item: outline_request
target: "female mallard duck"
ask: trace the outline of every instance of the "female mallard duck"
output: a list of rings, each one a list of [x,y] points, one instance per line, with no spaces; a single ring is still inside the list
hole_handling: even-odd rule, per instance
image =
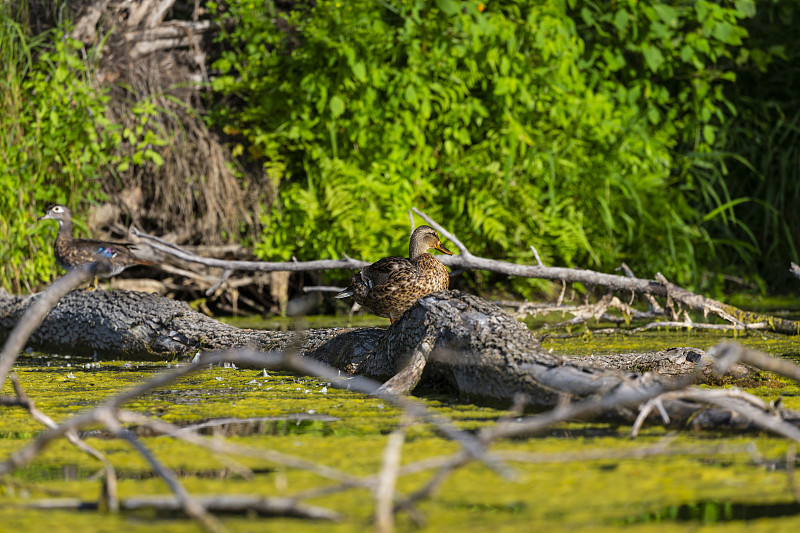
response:
[[[109,242],[89,239],[75,239],[73,235],[71,212],[65,205],[52,205],[39,220],[56,220],[59,224],[59,230],[54,245],[55,258],[58,265],[68,271],[72,270],[84,264],[96,261],[99,255],[108,260],[110,268],[106,271],[97,274],[100,277],[108,278],[117,275],[125,269],[136,264],[147,265],[153,265],[153,262],[141,259],[135,256],[131,250],[135,245],[128,243]],[[97,278],[94,278],[94,286],[97,287]]]
[[[421,225],[411,235],[409,249],[409,258],[387,257],[363,268],[352,276],[350,285],[335,298],[342,298],[353,296],[356,302],[367,307],[376,315],[389,318],[392,323],[421,297],[433,292],[447,289],[449,285],[449,276],[446,267],[426,250],[433,248],[449,255],[453,254],[443,246],[436,231],[427,225]]]

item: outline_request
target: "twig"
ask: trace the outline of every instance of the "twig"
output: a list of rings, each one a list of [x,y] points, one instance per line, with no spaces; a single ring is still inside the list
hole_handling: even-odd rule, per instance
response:
[[[724,342],[711,347],[708,351],[709,354],[716,358],[715,369],[720,373],[725,373],[729,367],[738,361],[757,367],[763,370],[770,371],[791,379],[800,383],[800,366],[797,365],[786,359],[779,359],[757,351],[747,348],[736,343],[728,342]]]
[[[124,410],[119,413],[120,422],[135,424],[151,429],[155,433],[185,441],[217,453],[221,453],[261,459],[284,466],[308,471],[323,477],[337,481],[348,487],[360,487],[371,488],[372,486],[363,480],[340,470],[304,459],[272,450],[243,446],[217,439],[200,435],[193,431],[186,431],[182,428],[138,413]]]
[[[701,329],[723,331],[733,331],[756,330],[767,329],[768,325],[764,323],[746,324],[742,323],[720,324],[713,324],[696,322],[659,321],[655,321],[639,327],[631,329],[629,333],[636,333],[662,327],[668,327],[692,329]]]
[[[331,286],[306,286],[301,290],[306,293],[311,292],[334,292],[338,293],[345,289],[345,287]]]
[[[104,454],[88,444],[79,437],[75,430],[66,432],[65,437],[73,446],[97,459],[103,466],[104,476],[103,493],[102,498],[110,512],[117,512],[119,507],[116,472],[112,464]],[[27,409],[32,418],[44,426],[51,429],[57,427],[57,423],[51,418],[37,408],[34,402],[30,400],[22,388],[15,373],[11,373],[9,378],[12,383],[16,396],[17,405]]]
[[[147,245],[161,252],[169,254],[186,261],[202,264],[206,266],[241,271],[257,271],[261,272],[290,271],[294,272],[333,269],[356,269],[365,266],[369,263],[348,258],[335,260],[323,260],[288,262],[272,262],[229,260],[223,260],[198,256],[175,245],[164,242],[158,238],[133,228],[132,234],[143,239]]]
[[[800,489],[797,484],[795,476],[796,449],[796,445],[791,445],[787,450],[786,463],[787,481],[789,488],[794,496],[796,502],[800,503]]]
[[[52,285],[36,297],[34,303],[29,306],[9,335],[0,354],[0,387],[1,389],[18,355],[22,350],[33,331],[40,325],[44,317],[57,302],[67,293],[102,271],[98,263],[87,263],[56,280]]]
[[[375,493],[376,506],[375,513],[376,530],[380,533],[392,533],[394,529],[394,520],[393,505],[395,488],[400,464],[401,452],[405,437],[406,421],[401,421],[400,425],[389,437],[383,455],[382,467],[379,473]]]
[[[790,272],[797,277],[800,278],[800,266],[793,262],[791,262]]]
[[[301,413],[291,415],[250,418],[219,418],[192,425],[176,427],[174,431],[167,434],[164,436],[174,436],[182,433],[195,432],[201,429],[216,427],[233,424],[246,424],[272,422],[283,422],[287,421],[296,422],[306,421],[329,422],[337,421],[340,419],[328,415]]]
[[[649,387],[645,386],[634,388],[623,383],[607,394],[598,399],[591,398],[565,406],[561,406],[542,414],[529,417],[516,424],[506,426],[502,428],[491,428],[481,432],[482,440],[486,442],[501,438],[510,438],[537,434],[558,423],[573,419],[585,417],[619,407],[635,407],[668,391],[681,389],[691,383],[691,379],[684,378],[671,382],[656,384]]]
[[[455,471],[471,462],[471,458],[462,452],[450,456],[440,465],[439,469],[431,478],[427,483],[404,500],[401,501],[396,504],[396,509],[406,509],[412,506],[416,502],[428,497],[435,492],[448,477]]]
[[[636,437],[644,422],[652,411],[653,408],[657,408],[665,425],[670,423],[670,418],[663,405],[662,401],[662,397],[657,397],[647,401],[640,409],[640,411],[632,427],[631,434],[632,437]]]
[[[227,530],[218,519],[209,513],[201,503],[192,498],[173,471],[162,464],[139,439],[129,431],[120,427],[114,417],[108,416],[105,421],[105,425],[116,436],[124,439],[131,443],[142,456],[148,461],[155,471],[167,484],[173,492],[181,507],[187,515],[195,520],[207,531],[211,533],[221,533]]]
[[[208,296],[212,295],[216,289],[222,285],[229,278],[234,271],[231,269],[225,269],[222,274],[219,278],[216,283],[206,290],[205,294]]]
[[[559,296],[557,300],[556,305],[561,305],[563,302],[565,294],[566,288],[566,281],[562,279],[562,288]]]
[[[650,311],[656,314],[664,314],[664,311],[659,304],[652,294],[645,293],[644,296],[648,302],[649,308]],[[623,262],[620,266],[621,271],[622,270],[626,277],[632,278],[636,277],[632,270],[627,264]],[[632,291],[631,298],[631,303],[633,298],[634,294]]]
[[[542,261],[536,248],[532,245],[530,245],[530,248],[533,253],[536,260],[538,266],[544,266],[543,262]]]
[[[757,426],[763,429],[795,441],[800,443],[800,429],[777,416],[771,415],[747,402],[727,399],[716,396],[704,394],[713,391],[696,391],[699,393],[694,398],[687,396],[689,398],[700,402],[705,401],[731,411],[733,411],[750,421]]]
[[[246,495],[233,495],[229,496],[194,496],[195,501],[210,512],[223,513],[232,513],[248,515],[254,512],[266,516],[303,518],[308,519],[337,521],[343,519],[340,514],[324,508],[297,503],[295,499],[262,497]],[[161,511],[178,511],[182,510],[181,502],[176,498],[162,495],[130,497],[121,501],[121,509],[128,511],[147,509]],[[36,509],[95,510],[99,507],[93,502],[86,502],[72,498],[40,500],[24,507]]]
[[[731,445],[727,444],[705,445],[684,445],[670,446],[675,442],[676,434],[668,434],[653,445],[638,448],[612,450],[606,449],[598,449],[576,452],[539,453],[520,451],[497,451],[497,455],[509,461],[542,464],[565,463],[610,460],[621,460],[642,459],[660,456],[682,456],[699,455],[704,456],[720,454],[744,453],[747,449],[747,445]]]

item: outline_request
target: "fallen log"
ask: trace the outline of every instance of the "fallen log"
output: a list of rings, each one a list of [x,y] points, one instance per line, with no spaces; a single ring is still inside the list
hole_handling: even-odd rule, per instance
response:
[[[473,400],[508,403],[519,393],[527,395],[531,404],[541,407],[554,405],[560,393],[581,397],[604,393],[618,386],[650,386],[678,376],[703,375],[711,372],[710,360],[703,351],[691,348],[673,348],[659,352],[587,359],[570,359],[547,353],[524,325],[483,299],[458,291],[443,291],[422,298],[389,328],[338,328],[297,331],[268,331],[239,329],[192,310],[187,304],[156,295],[129,291],[76,291],[70,292],[53,308],[27,342],[29,347],[39,351],[122,359],[171,359],[210,350],[219,351],[243,348],[265,351],[296,350],[301,355],[323,362],[346,372],[385,381],[385,391],[407,393],[419,386],[428,389],[444,389]],[[0,294],[0,339],[5,339],[25,311],[39,296],[14,296]],[[661,378],[633,371],[642,369],[646,359],[649,370],[657,370]]]

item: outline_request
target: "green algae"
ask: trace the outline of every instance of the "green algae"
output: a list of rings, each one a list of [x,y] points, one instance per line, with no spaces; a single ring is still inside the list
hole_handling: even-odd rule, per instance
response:
[[[799,527],[800,519],[787,481],[786,460],[789,442],[766,434],[679,433],[670,438],[687,453],[635,459],[565,460],[561,455],[642,449],[661,442],[669,432],[660,426],[647,426],[635,440],[628,437],[631,428],[607,423],[574,421],[557,425],[541,436],[499,442],[493,450],[532,454],[551,458],[540,463],[510,462],[516,476],[507,480],[480,464],[471,464],[455,472],[433,496],[418,505],[428,522],[418,529],[404,513],[398,515],[398,531],[530,531],[540,529],[586,531],[682,531],[724,527],[726,531],[768,531]],[[253,429],[228,437],[228,442],[295,455],[358,476],[373,476],[380,468],[388,434],[400,424],[401,412],[383,401],[331,386],[329,382],[288,373],[212,367],[132,401],[125,407],[179,425],[190,425],[218,418],[265,419]],[[92,531],[197,531],[197,526],[182,517],[141,513],[105,514],[100,512],[34,511],[23,506],[34,499],[60,497],[96,501],[100,490],[98,462],[61,440],[54,443],[31,464],[14,472],[0,487],[0,521],[7,530]],[[95,362],[91,360],[29,354],[15,368],[22,385],[40,409],[59,422],[100,403],[108,397],[178,363]],[[254,471],[253,478],[242,477],[224,457],[181,441],[142,433],[140,439],[164,464],[175,470],[190,493],[286,496],[335,483],[316,474],[249,457],[234,458]],[[562,355],[580,355],[658,350],[673,346],[707,347],[735,336],[697,330],[664,329],[632,335],[585,334],[571,339],[545,338],[542,346]],[[361,531],[370,528],[374,505],[371,493],[363,489],[353,489],[312,499],[309,503],[341,511],[347,518],[341,523],[221,515],[222,522],[232,531],[250,531],[272,527],[284,531]],[[82,431],[88,443],[105,453],[118,471],[120,497],[169,493],[150,465],[125,442],[111,438],[99,427]],[[504,410],[454,402],[450,398],[430,396],[421,399],[430,409],[452,419],[462,430],[477,431],[510,414]],[[417,424],[408,429],[402,456],[404,464],[457,452],[458,446],[428,424]],[[21,409],[4,409],[0,422],[0,454],[5,457],[29,443],[42,429]],[[746,382],[747,390],[771,402],[779,398],[788,406],[800,410],[800,389],[794,382],[761,372]],[[738,333],[734,340],[777,356],[798,357],[800,338]],[[400,477],[397,489],[407,495],[426,483],[433,471]],[[326,415],[325,419],[300,419],[299,416]],[[734,513],[738,509],[751,509],[751,515]],[[748,445],[762,457],[757,462]],[[2,392],[11,393],[8,383]]]

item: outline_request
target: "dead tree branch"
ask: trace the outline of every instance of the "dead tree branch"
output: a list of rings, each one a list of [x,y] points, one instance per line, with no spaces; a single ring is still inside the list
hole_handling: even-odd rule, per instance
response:
[[[7,340],[0,355],[0,388],[4,384],[7,376],[28,339],[33,332],[41,323],[44,317],[61,298],[67,293],[93,277],[100,269],[105,268],[96,263],[89,263],[61,277],[37,297],[34,303],[28,307],[16,326],[12,331]]]
[[[671,283],[658,273],[655,280],[636,278],[629,269],[623,269],[625,276],[601,273],[595,271],[536,265],[525,265],[474,256],[459,239],[422,211],[412,208],[415,212],[439,232],[442,237],[453,242],[461,254],[450,256],[439,256],[440,261],[453,269],[477,269],[503,274],[604,287],[607,292],[606,299],[591,307],[573,309],[580,314],[563,325],[572,325],[603,316],[606,309],[613,307],[630,316],[635,315],[630,305],[612,297],[614,291],[626,291],[642,295],[647,298],[651,308],[650,316],[662,313],[662,307],[654,300],[653,296],[667,297],[668,309],[674,301],[687,308],[718,316],[740,328],[749,329],[768,329],[779,333],[800,334],[800,322],[782,319],[743,311],[733,306],[692,293]],[[223,277],[228,277],[232,271],[289,272],[314,271],[332,269],[357,269],[369,263],[348,258],[323,260],[282,262],[230,261],[198,256],[146,233],[132,228],[131,232],[157,251],[187,261],[223,269]]]
[[[786,359],[779,359],[732,342],[726,342],[715,345],[707,353],[716,359],[715,369],[720,373],[724,373],[735,363],[742,362],[764,370],[772,372],[794,380],[800,384],[800,366]]]

